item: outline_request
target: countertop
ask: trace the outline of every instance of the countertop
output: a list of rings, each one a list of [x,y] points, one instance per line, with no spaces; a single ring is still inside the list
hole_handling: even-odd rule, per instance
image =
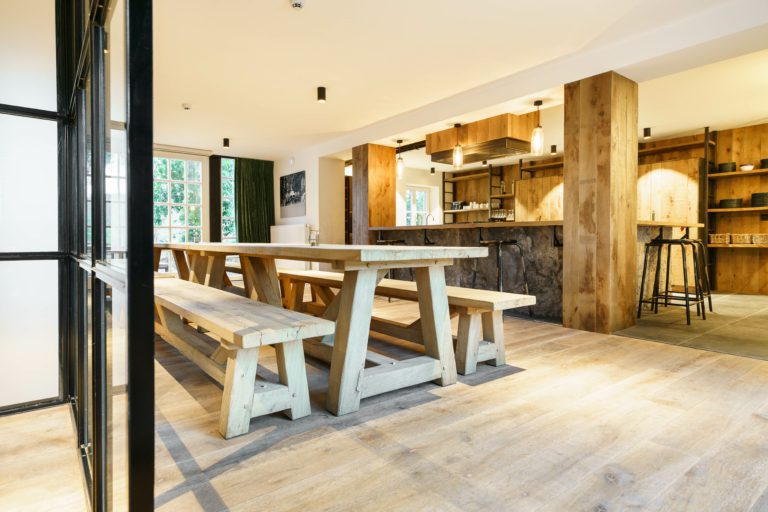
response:
[[[555,226],[563,226],[563,220],[553,220],[551,221],[538,221],[516,222],[512,221],[494,222],[473,222],[429,225],[425,226],[402,226],[374,227],[368,228],[372,231],[429,230],[458,229],[490,228],[542,227]],[[637,226],[648,227],[681,227],[700,228],[705,226],[700,223],[692,223],[685,221],[649,221],[639,220]]]

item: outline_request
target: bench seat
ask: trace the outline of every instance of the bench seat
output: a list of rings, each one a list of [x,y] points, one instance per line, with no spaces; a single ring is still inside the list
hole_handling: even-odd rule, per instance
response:
[[[503,310],[534,305],[536,301],[536,296],[450,286],[446,286],[451,315],[459,317],[459,326],[456,341],[456,356],[458,371],[463,375],[474,373],[478,362],[487,362],[493,365],[506,365],[503,329]],[[341,288],[344,275],[336,272],[308,270],[284,270],[278,272],[284,289],[290,290],[286,302],[291,309],[322,315],[323,309],[330,306],[336,295],[334,291]],[[408,325],[373,317],[371,324],[371,330],[421,344],[421,327],[418,321]],[[413,301],[419,300],[416,282],[382,278],[376,289],[376,295]],[[304,285],[309,285],[321,302],[304,303]]]
[[[250,418],[285,410],[293,420],[310,414],[309,398],[302,343],[305,338],[330,335],[336,329],[333,322],[251,300],[217,289],[174,278],[156,278],[155,285],[156,332],[167,342],[178,350],[224,387],[219,426],[222,435],[226,438],[248,433]],[[256,380],[259,348],[270,344],[276,349],[279,371],[279,384]],[[209,335],[203,334],[186,322],[208,331]]]

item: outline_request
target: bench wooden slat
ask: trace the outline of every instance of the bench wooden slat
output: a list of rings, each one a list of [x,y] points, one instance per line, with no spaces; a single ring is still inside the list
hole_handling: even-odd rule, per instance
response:
[[[158,304],[206,329],[215,332],[228,342],[243,348],[248,348],[279,343],[286,341],[327,335],[334,332],[334,323],[323,319],[312,317],[266,304],[258,303],[231,293],[177,279],[155,279],[155,299]]]
[[[535,296],[488,290],[473,289],[454,286],[446,286],[449,304],[453,306],[474,308],[495,311],[534,305],[536,301]],[[311,284],[316,284],[333,288],[340,288],[344,276],[340,273],[310,270],[279,271],[280,277],[302,280]],[[400,299],[416,301],[418,297],[416,282],[391,279],[383,279],[376,288],[376,294]]]

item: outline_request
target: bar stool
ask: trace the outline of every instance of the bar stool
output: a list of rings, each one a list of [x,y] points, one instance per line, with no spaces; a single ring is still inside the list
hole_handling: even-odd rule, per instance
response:
[[[400,245],[406,245],[405,240],[399,239],[376,239],[376,245],[385,245],[389,246]],[[408,268],[409,275],[412,282],[414,279],[413,269]],[[388,269],[385,276],[386,278],[390,278],[390,270]]]
[[[681,239],[664,239],[660,230],[659,236],[646,243],[640,289],[640,295],[637,318],[641,317],[643,304],[650,304],[653,312],[658,313],[659,302],[663,302],[665,306],[684,306],[686,310],[686,320],[689,326],[691,322],[690,306],[695,305],[697,315],[706,320],[705,296],[709,299],[709,308],[712,312],[711,293],[706,264],[706,259],[703,243],[699,240],[690,239],[688,229]],[[679,247],[682,261],[684,292],[670,292],[670,271],[672,255],[672,247]],[[643,298],[650,254],[654,248],[656,252],[656,266],[651,297]],[[692,299],[689,287],[688,258],[686,251],[687,247],[691,249],[692,255],[694,294]],[[660,291],[661,258],[665,248],[667,252],[664,291]]]
[[[497,270],[497,279],[496,290],[503,293],[503,275],[502,250],[504,246],[516,247],[523,276],[524,290],[525,294],[529,295],[529,289],[526,268],[522,248],[516,239],[498,240],[484,240],[482,237],[482,228],[480,228],[479,237],[479,245],[488,247],[489,251],[495,247]],[[473,262],[473,267],[472,288],[475,288],[477,273],[477,257]],[[529,316],[533,317],[533,308],[528,306]]]

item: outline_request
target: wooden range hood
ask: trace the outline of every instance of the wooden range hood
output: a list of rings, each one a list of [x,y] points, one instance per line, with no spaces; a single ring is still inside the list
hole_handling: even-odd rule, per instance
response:
[[[458,140],[462,147],[464,156],[464,163],[470,163],[507,157],[518,154],[530,153],[530,135],[535,125],[535,112],[526,115],[503,114],[463,125],[459,129],[451,128],[426,135],[426,152],[430,157],[432,162],[448,164],[452,164],[453,150],[457,142],[457,130]]]

